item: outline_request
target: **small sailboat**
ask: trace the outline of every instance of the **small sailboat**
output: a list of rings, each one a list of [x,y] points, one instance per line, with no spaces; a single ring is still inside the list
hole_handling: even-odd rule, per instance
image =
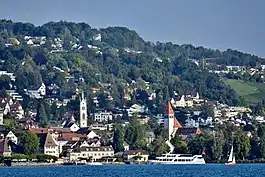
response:
[[[228,162],[224,164],[227,166],[232,166],[236,165],[235,157],[233,153],[233,147],[232,145],[231,150],[229,155]]]

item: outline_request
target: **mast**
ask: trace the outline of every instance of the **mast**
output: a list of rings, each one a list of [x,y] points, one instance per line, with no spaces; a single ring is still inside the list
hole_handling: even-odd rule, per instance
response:
[[[233,147],[232,145],[231,150],[229,156],[228,162],[232,162],[233,160]]]

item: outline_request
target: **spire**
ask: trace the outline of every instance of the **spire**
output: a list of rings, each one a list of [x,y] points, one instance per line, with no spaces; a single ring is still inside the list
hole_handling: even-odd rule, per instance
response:
[[[170,102],[167,102],[169,103],[165,106],[164,110],[164,114],[167,115],[174,115],[174,112]]]
[[[84,91],[82,91],[81,98],[81,100],[84,100]]]
[[[70,122],[75,122],[74,114],[72,113],[70,118]]]

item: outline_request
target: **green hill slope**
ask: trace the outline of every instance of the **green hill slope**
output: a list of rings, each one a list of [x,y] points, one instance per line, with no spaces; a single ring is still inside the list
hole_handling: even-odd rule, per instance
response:
[[[228,79],[224,81],[226,84],[231,86],[236,92],[238,95],[244,97],[246,101],[251,103],[255,103],[264,99],[265,99],[265,84],[263,83],[259,83],[245,82],[241,80],[229,79]]]

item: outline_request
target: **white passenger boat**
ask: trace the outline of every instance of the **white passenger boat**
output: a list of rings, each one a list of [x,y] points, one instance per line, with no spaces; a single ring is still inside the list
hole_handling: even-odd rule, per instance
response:
[[[206,164],[204,159],[202,155],[194,155],[194,156],[190,154],[172,154],[168,153],[170,154],[165,154],[159,157],[155,157],[157,158],[154,160],[149,160],[149,163],[152,164]]]

